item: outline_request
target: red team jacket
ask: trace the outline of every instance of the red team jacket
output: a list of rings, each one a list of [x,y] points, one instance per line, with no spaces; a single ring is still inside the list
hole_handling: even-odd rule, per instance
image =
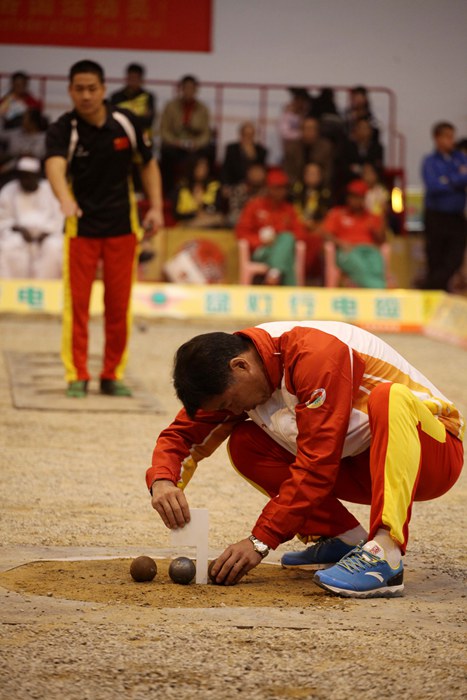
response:
[[[371,437],[368,416],[368,397],[374,387],[382,382],[396,382],[407,386],[445,426],[456,437],[463,439],[464,421],[458,410],[428,379],[381,339],[346,322],[318,322],[272,322],[238,332],[252,340],[264,364],[273,392],[269,401],[240,416],[225,412],[198,412],[192,421],[182,408],[171,425],[159,435],[146,477],[148,489],[156,479],[168,479],[183,487],[187,484],[200,460],[210,455],[232,431],[238,421],[253,420],[274,440],[295,455],[290,478],[283,483],[277,496],[266,504],[252,531],[255,536],[273,548],[293,537],[298,532],[307,512],[332,491],[342,457],[359,454],[369,447]]]
[[[272,226],[277,234],[285,232],[289,232],[293,234],[297,240],[304,239],[304,229],[293,206],[289,202],[277,203],[267,197],[255,197],[248,202],[243,209],[236,227],[236,232],[237,238],[248,240],[251,252],[262,245],[258,233],[261,228],[267,226]]]
[[[366,211],[356,213],[347,207],[334,207],[328,213],[323,223],[323,227],[325,231],[332,234],[338,239],[344,242],[354,245],[377,245],[377,237],[381,231],[383,224],[382,217]]]

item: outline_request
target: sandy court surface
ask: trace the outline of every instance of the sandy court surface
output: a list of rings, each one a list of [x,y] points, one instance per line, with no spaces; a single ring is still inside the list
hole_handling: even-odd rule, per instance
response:
[[[331,608],[345,604],[339,599],[326,595],[318,587],[310,586],[310,574],[305,571],[278,571],[278,567],[265,563],[248,574],[240,585],[227,587],[218,585],[181,585],[172,583],[168,571],[170,558],[156,559],[157,573],[152,582],[138,583],[133,581],[129,572],[131,559],[118,559],[114,560],[82,561],[57,561],[35,562],[16,567],[0,575],[0,585],[12,590],[30,594],[65,598],[69,600],[166,608],[244,607],[271,607],[275,605],[285,605],[289,607],[302,607],[306,604],[320,604]]]
[[[129,560],[138,554],[170,556],[168,534],[149,504],[144,478],[156,437],[179,407],[171,389],[170,370],[174,350],[193,334],[213,330],[213,326],[178,322],[134,325],[129,368],[138,385],[158,399],[162,413],[97,410],[98,394],[88,397],[90,411],[17,410],[13,407],[4,353],[55,353],[60,344],[59,320],[4,318],[0,320],[1,499],[0,526],[0,606],[0,698],[89,699],[179,697],[185,693],[197,698],[348,698],[353,697],[456,698],[465,697],[465,550],[464,546],[466,478],[462,477],[453,490],[437,501],[415,505],[406,568],[406,597],[394,600],[348,601],[326,596],[303,575],[293,576],[276,566],[262,565],[237,589],[173,585],[166,576],[163,561],[154,583],[137,585],[128,576]],[[266,500],[231,470],[223,446],[208,461],[202,463],[186,493],[192,506],[210,509],[210,550],[214,557],[226,545],[247,535]],[[467,414],[467,352],[413,335],[384,337],[421,370]],[[91,353],[99,355],[102,343],[100,322],[92,323]],[[84,561],[27,564],[32,561],[70,558]],[[283,549],[301,547],[295,542],[280,548],[271,559],[277,561]],[[367,508],[351,506],[366,524]]]

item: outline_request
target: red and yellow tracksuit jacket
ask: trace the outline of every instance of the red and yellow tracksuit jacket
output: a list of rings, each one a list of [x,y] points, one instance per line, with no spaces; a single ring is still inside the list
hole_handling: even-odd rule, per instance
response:
[[[441,393],[427,378],[380,338],[347,323],[324,322],[272,322],[238,332],[252,340],[264,363],[273,393],[267,402],[240,416],[224,412],[198,412],[193,421],[182,408],[172,424],[160,434],[154,450],[152,464],[146,475],[148,489],[156,479],[169,479],[183,487],[187,484],[200,460],[210,455],[232,431],[238,422],[250,419],[256,423],[274,440],[296,456],[290,471],[291,476],[282,486],[278,495],[267,503],[253,529],[254,535],[274,548],[298,531],[305,513],[332,491],[342,458],[359,454],[369,448],[371,436],[368,415],[368,398],[373,388],[383,382],[394,382],[407,386],[445,426],[446,430],[462,441],[464,432],[464,419],[452,402]]]

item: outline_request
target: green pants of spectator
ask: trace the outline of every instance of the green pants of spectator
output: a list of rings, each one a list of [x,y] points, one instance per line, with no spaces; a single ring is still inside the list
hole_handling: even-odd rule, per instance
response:
[[[266,264],[271,268],[277,269],[281,274],[281,284],[285,286],[296,286],[295,263],[295,237],[290,232],[284,232],[277,235],[273,242],[269,245],[257,248],[252,255],[252,259],[257,262],[261,262]]]
[[[376,246],[366,245],[357,245],[349,250],[345,250],[338,248],[336,252],[336,262],[340,269],[360,287],[381,289],[386,287],[384,264],[382,256],[379,250]]]

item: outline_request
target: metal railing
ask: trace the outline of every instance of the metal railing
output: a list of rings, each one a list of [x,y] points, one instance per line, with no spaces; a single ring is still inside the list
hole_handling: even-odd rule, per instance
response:
[[[259,140],[269,147],[274,159],[280,149],[277,127],[277,123],[283,106],[289,99],[286,92],[289,84],[203,81],[200,84],[201,99],[208,104],[212,115],[212,123],[216,133],[218,155],[227,141],[236,139],[236,132],[239,125],[247,119],[256,122]],[[386,149],[386,166],[390,169],[405,172],[406,150],[404,137],[397,129],[397,103],[395,93],[388,88],[379,86],[367,86],[376,116],[381,126],[382,139]],[[67,92],[68,78],[64,75],[30,74],[31,93],[38,95],[44,104],[44,111],[53,119],[70,107]],[[147,79],[144,84],[151,90],[156,89],[160,111],[162,98],[169,99],[177,92],[178,80]],[[347,105],[351,87],[339,85],[330,86],[333,90],[339,107],[342,111]],[[0,95],[4,95],[8,90],[10,73],[0,73]],[[122,78],[106,78],[107,85],[112,86],[122,85]],[[301,85],[311,92],[323,89],[321,85]]]

